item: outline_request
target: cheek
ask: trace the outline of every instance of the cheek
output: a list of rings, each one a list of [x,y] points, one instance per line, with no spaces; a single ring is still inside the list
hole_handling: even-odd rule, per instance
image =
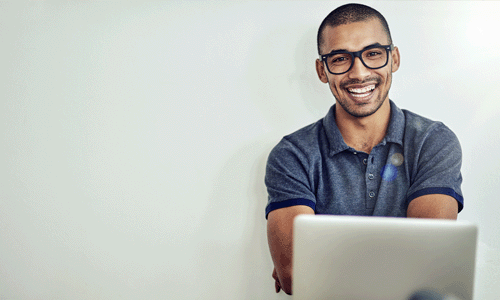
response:
[[[386,83],[389,87],[391,85],[392,81],[392,72],[389,72],[386,77]]]
[[[329,83],[331,91],[335,94],[340,94],[342,92],[342,88],[340,86],[340,82],[338,81],[330,81]]]
[[[335,80],[331,78],[330,79],[329,83],[331,87],[332,88],[333,88],[338,91],[342,90],[341,86],[344,81],[344,80],[336,78],[336,80]]]
[[[386,72],[388,73],[380,74],[379,75],[381,78],[384,86],[385,85],[390,85],[392,80],[392,74],[390,69]]]

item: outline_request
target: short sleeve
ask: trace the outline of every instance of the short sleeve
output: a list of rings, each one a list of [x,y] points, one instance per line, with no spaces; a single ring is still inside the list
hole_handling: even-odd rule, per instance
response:
[[[407,195],[407,203],[418,197],[429,194],[443,194],[451,196],[457,200],[459,208],[459,213],[463,208],[464,202],[461,189],[462,177],[461,173],[462,155],[461,147],[458,139],[454,133],[442,123],[434,123],[426,132],[421,139],[416,140],[413,149],[409,149],[408,155],[414,156],[411,177],[411,183]]]
[[[316,199],[312,190],[308,174],[310,164],[306,155],[300,149],[284,137],[274,148],[269,155],[266,168],[265,181],[268,193],[268,203],[266,207],[265,214],[266,218],[271,211],[281,208],[297,205],[305,205],[315,209]]]

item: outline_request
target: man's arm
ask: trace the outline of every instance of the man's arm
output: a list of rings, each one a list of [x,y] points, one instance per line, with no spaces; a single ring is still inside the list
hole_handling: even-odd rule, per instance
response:
[[[450,196],[442,194],[428,194],[416,198],[411,201],[408,206],[407,213],[407,218],[430,218],[451,219],[456,220],[458,212],[458,205],[457,200]]]
[[[280,288],[284,290],[284,292],[290,295],[292,294],[292,273],[293,229],[293,222],[295,217],[300,214],[314,214],[313,209],[307,206],[299,205],[276,209],[268,214],[267,229],[268,241],[274,266],[273,276],[276,281],[276,290],[278,293]]]

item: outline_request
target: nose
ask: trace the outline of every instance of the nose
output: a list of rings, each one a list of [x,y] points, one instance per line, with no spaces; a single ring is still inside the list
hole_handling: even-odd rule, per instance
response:
[[[364,65],[359,57],[355,57],[353,65],[351,69],[348,73],[349,78],[358,79],[362,79],[370,75],[371,71],[366,67]]]

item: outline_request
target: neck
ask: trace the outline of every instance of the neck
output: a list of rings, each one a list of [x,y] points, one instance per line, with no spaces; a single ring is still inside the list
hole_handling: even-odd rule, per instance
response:
[[[370,153],[373,148],[382,141],[385,136],[389,124],[391,111],[390,108],[390,103],[388,99],[386,99],[380,108],[373,114],[366,117],[355,117],[344,111],[340,105],[336,105],[335,115],[335,119],[340,132],[346,144],[360,152]]]

